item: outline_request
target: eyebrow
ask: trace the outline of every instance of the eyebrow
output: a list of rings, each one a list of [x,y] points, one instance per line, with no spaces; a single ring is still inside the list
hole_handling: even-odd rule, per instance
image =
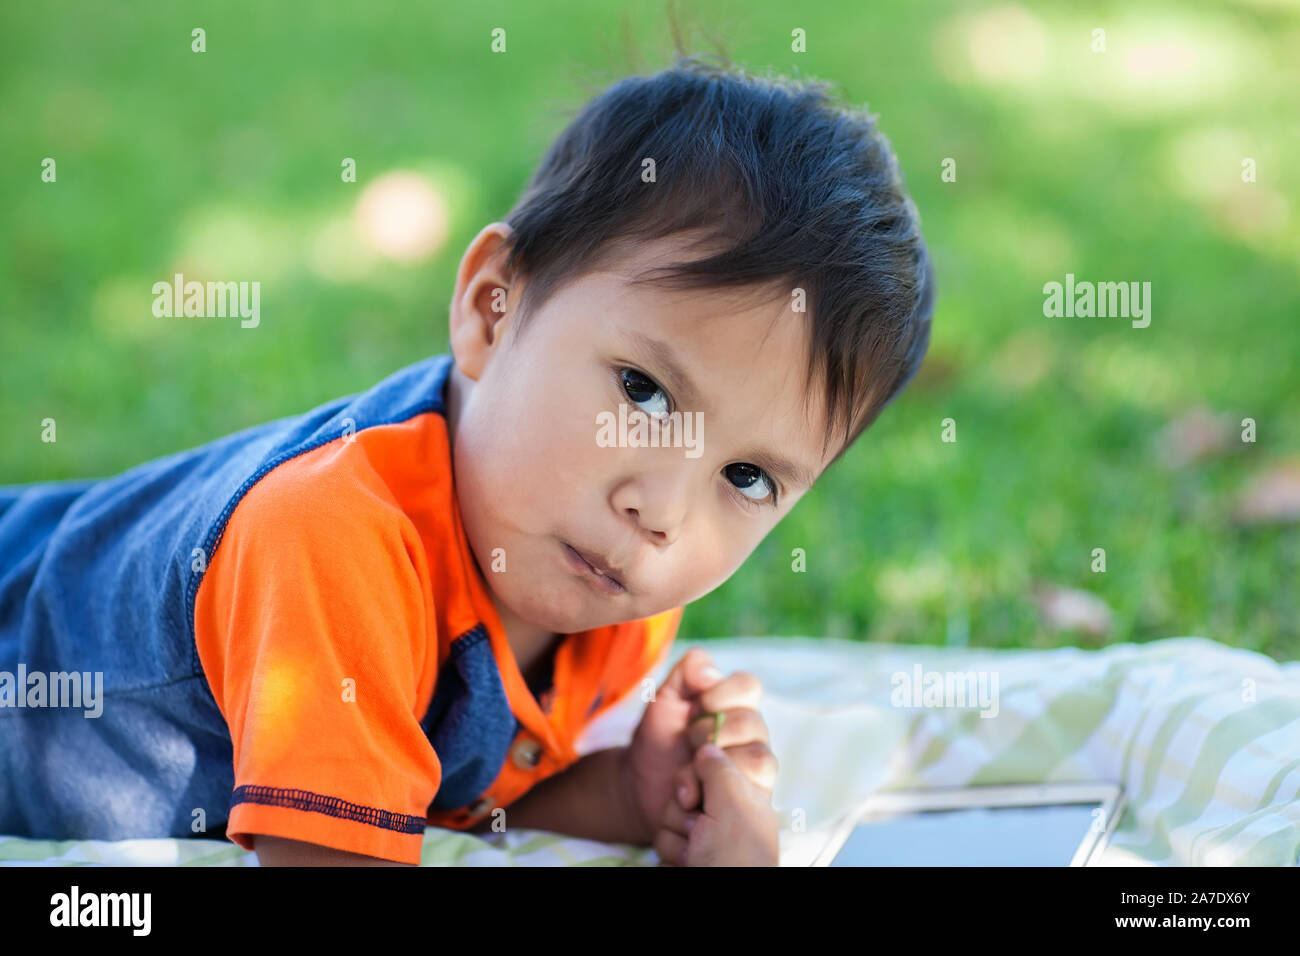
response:
[[[668,385],[679,398],[681,404],[698,408],[704,405],[700,391],[677,359],[675,352],[668,343],[635,329],[623,328],[620,331],[645,364],[663,370]],[[741,457],[751,459],[766,471],[782,479],[785,484],[810,489],[815,482],[816,475],[782,455],[757,449],[749,449]]]
[[[674,351],[668,343],[635,329],[625,328],[620,330],[624,335],[633,349],[646,364],[663,370],[669,386],[677,395],[682,405],[700,408],[705,406],[700,392],[689,375],[685,372]]]

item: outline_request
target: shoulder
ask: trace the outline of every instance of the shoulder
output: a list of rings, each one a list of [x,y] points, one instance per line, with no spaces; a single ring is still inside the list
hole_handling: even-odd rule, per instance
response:
[[[423,532],[425,521],[412,507],[402,479],[404,463],[393,464],[368,446],[364,432],[334,440],[282,462],[260,477],[234,504],[211,550],[195,599],[195,628],[200,650],[226,643],[231,634],[247,635],[272,628],[281,633],[285,621],[316,623],[320,639],[341,640],[353,635],[423,631],[430,609],[432,564]]]
[[[375,466],[359,436],[351,441],[339,439],[278,464],[251,486],[233,508],[201,578],[195,599],[194,629],[197,652],[217,700],[229,711],[251,695],[259,674],[295,673],[300,682],[315,677],[336,687],[340,678],[368,676],[370,686],[386,685],[412,707],[431,679],[426,673],[436,645],[433,566],[420,528],[388,471]]]
[[[428,425],[412,421],[346,435],[278,464],[257,480],[243,495],[230,512],[222,539],[252,537],[266,544],[303,545],[320,544],[353,552],[397,539],[413,543],[419,538],[400,491],[416,465],[412,445]]]

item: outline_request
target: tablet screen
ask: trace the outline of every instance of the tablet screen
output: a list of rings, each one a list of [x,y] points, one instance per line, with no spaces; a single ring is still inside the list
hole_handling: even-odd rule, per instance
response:
[[[855,825],[839,852],[829,866],[1067,866],[1093,826],[1100,802],[1065,805],[957,809],[920,811]]]

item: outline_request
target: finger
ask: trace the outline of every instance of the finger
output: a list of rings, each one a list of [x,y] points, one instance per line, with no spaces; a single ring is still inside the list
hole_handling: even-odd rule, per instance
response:
[[[725,752],[742,774],[753,783],[770,793],[775,787],[779,765],[777,759],[766,742],[753,742],[743,745],[725,748]]]
[[[744,671],[736,671],[701,692],[697,698],[702,710],[711,712],[724,711],[737,708],[748,708],[757,709],[761,701],[763,690],[761,682],[754,674]]]
[[[709,654],[701,648],[691,648],[681,657],[670,671],[660,689],[660,693],[665,692],[683,699],[692,698],[721,681],[723,676],[713,663]]]
[[[685,864],[688,841],[678,834],[662,828],[655,834],[653,848],[661,860],[680,866]]]
[[[692,763],[687,763],[673,773],[673,791],[675,799],[684,811],[690,811],[698,808],[702,797],[702,789],[697,770]]]
[[[692,765],[698,775],[702,792],[702,811],[711,816],[718,815],[719,809],[740,804],[747,798],[746,790],[753,786],[723,749],[706,743],[696,751]]]
[[[770,743],[768,727],[758,711],[748,707],[740,707],[703,715],[692,720],[687,729],[687,739],[693,751],[704,744],[710,742],[724,749],[740,746],[754,742]]]
[[[701,814],[697,811],[687,811],[683,809],[676,799],[667,801],[661,823],[662,828],[669,830],[685,838],[689,838],[690,831]]]

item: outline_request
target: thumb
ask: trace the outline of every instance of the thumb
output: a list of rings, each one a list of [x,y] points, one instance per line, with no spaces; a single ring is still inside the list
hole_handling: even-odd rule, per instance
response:
[[[660,690],[675,696],[680,699],[689,699],[713,686],[721,680],[723,675],[715,666],[709,654],[701,648],[691,648],[677,662],[667,676]]]
[[[723,749],[711,743],[706,743],[697,749],[693,758],[693,763],[703,791],[702,807],[705,813],[709,813],[724,804],[736,803],[735,789],[744,783],[743,774]]]

